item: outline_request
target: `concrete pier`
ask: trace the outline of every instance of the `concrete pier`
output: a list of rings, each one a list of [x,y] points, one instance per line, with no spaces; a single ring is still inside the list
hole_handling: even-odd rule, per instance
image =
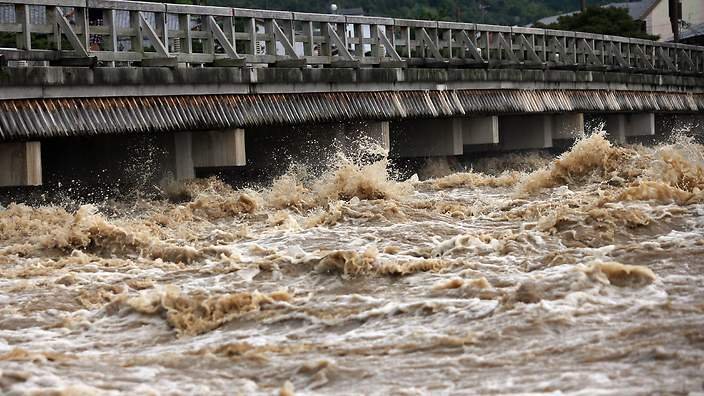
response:
[[[636,136],[650,136],[655,134],[655,115],[652,113],[643,113],[641,114],[611,114],[607,116],[606,130],[611,140],[621,144],[626,143],[627,137]]]
[[[212,131],[184,132],[178,132],[173,135],[173,143],[171,161],[174,180],[186,180],[195,178],[195,168],[216,168],[240,166],[246,166],[245,135],[244,129],[234,128]]]
[[[42,184],[41,146],[40,142],[20,142],[16,143],[4,143],[0,144],[0,186],[34,186]]]
[[[367,121],[363,122],[342,124],[337,133],[339,139],[341,135],[344,135],[343,141],[349,143],[357,139],[366,139],[371,142],[376,143],[388,151],[390,148],[390,126],[388,121]]]
[[[563,114],[558,114],[552,115],[552,127],[553,139],[575,139],[584,135],[585,127],[584,117],[583,113],[567,113]]]
[[[440,119],[424,119],[395,122],[391,123],[392,145],[392,155],[400,158],[417,157],[450,156],[463,155],[463,136],[461,124],[461,120],[454,118],[444,118]]]
[[[528,115],[504,116],[499,118],[499,134],[500,148],[506,150],[529,149],[549,148],[552,147],[553,131],[553,122],[552,115],[546,114],[541,114],[537,115]]]
[[[245,130],[238,128],[214,131],[198,132],[192,134],[192,148],[193,166],[197,168],[202,167],[219,167],[242,166],[246,166],[245,137]]]
[[[171,161],[173,162],[173,176],[175,180],[186,180],[195,178],[195,168],[193,159],[192,138],[192,132],[176,132],[173,137],[173,144]]]
[[[486,117],[458,118],[456,122],[458,122],[462,130],[462,135],[463,145],[471,145],[494,144],[499,143],[499,116],[488,116]]]

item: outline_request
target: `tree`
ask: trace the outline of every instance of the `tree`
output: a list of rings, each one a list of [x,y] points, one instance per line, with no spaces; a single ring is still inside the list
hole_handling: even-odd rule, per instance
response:
[[[657,40],[658,36],[650,35],[643,31],[641,22],[632,18],[624,8],[608,7],[588,7],[586,11],[559,17],[558,22],[547,25],[539,23],[535,23],[534,27],[602,34],[645,39]]]

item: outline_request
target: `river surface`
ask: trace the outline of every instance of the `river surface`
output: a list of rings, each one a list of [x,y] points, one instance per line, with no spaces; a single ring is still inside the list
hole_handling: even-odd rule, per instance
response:
[[[683,137],[657,146],[614,147],[599,133],[581,140],[558,158],[540,154],[513,154],[477,163],[473,170],[453,173],[445,162],[430,163],[423,172],[433,179],[397,181],[384,156],[337,157],[326,173],[314,178],[296,166],[264,188],[236,190],[212,178],[180,186],[181,202],[154,199],[45,205],[9,204],[0,210],[0,393],[52,395],[170,394],[373,394],[377,395],[472,394],[704,394],[704,148]]]

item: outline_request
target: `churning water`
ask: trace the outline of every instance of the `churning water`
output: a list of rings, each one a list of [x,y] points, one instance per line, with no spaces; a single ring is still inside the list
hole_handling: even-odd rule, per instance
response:
[[[0,394],[81,394],[507,394],[511,393],[640,394],[689,394],[704,391],[704,148],[685,137],[655,147],[614,147],[599,133],[584,138],[556,159],[536,154],[513,154],[476,164],[473,171],[452,173],[447,163],[431,162],[423,172],[434,179],[396,181],[383,155],[338,156],[330,170],[317,178],[294,166],[266,188],[235,190],[213,179],[191,183],[180,192],[191,198],[182,203],[147,200],[78,207],[11,204],[0,211]]]

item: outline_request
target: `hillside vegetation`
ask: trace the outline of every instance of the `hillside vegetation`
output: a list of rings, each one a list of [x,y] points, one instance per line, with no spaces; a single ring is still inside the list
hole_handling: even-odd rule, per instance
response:
[[[546,16],[553,15],[575,10],[579,8],[579,0],[203,0],[209,5],[217,5],[252,8],[260,8],[295,11],[328,13],[331,2],[337,4],[340,9],[357,8],[361,7],[367,15],[419,19],[429,19],[485,23],[507,25],[526,25]],[[590,5],[607,4],[607,0],[589,0]]]

